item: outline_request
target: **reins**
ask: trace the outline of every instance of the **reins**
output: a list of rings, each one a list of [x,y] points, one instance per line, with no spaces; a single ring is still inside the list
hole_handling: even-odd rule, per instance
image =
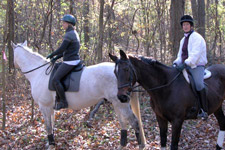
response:
[[[53,69],[54,63],[51,63],[48,67],[45,72],[46,75],[49,75]],[[46,65],[50,63],[51,62],[48,62],[38,67],[33,69],[26,72],[21,72],[24,74],[26,74],[34,71],[40,68],[45,66]],[[50,67],[50,71],[48,73],[48,71]]]
[[[52,71],[54,67],[54,63],[51,63],[48,67],[45,72],[46,75],[49,75]],[[50,71],[48,72],[47,72],[49,69],[50,67]]]
[[[171,81],[166,84],[152,88],[151,88],[146,91],[151,91],[166,87],[170,85],[170,83],[171,85],[173,81],[174,82],[180,74],[182,72],[179,72]],[[145,90],[133,90],[134,89],[142,85],[139,85],[141,84],[137,85],[134,87],[132,89],[132,92],[145,92]]]
[[[40,68],[45,66],[46,65],[50,63],[51,62],[48,62],[44,64],[31,70],[24,72],[21,73],[26,74],[34,71]],[[50,64],[50,66],[51,66],[51,65]]]
[[[177,78],[181,73],[180,71],[171,81],[166,84],[156,87],[148,89],[147,91],[151,91],[155,90],[169,86],[172,82],[176,80]]]
[[[166,84],[162,85],[152,88],[151,88],[146,91],[151,91],[163,88],[168,86],[174,82],[181,73],[180,71],[173,79]],[[133,87],[132,88],[132,92],[145,92],[145,90],[133,90],[136,88],[142,85],[139,85],[141,84],[137,85]],[[134,69],[132,64],[131,63],[127,64],[132,67],[131,68],[135,75],[135,76],[137,80],[137,75],[135,69]]]
[[[21,72],[24,74],[27,74],[36,70],[45,66],[50,63],[51,63],[48,67],[45,72],[46,75],[50,75],[48,74],[52,71],[54,64],[55,63],[48,62],[40,66],[25,72]],[[17,46],[20,47],[25,48],[23,46],[19,45]],[[46,71],[48,71],[51,66],[51,68],[49,72]]]

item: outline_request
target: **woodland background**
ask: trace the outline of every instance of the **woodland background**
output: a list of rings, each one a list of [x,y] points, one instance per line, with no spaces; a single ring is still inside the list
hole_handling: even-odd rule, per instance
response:
[[[66,0],[0,0],[0,51],[1,52],[0,67],[1,78],[0,83],[1,108],[0,115],[1,130],[0,131],[0,148],[5,149],[44,149],[46,141],[46,134],[43,123],[44,121],[38,109],[38,106],[34,104],[31,96],[29,83],[19,71],[14,69],[13,62],[13,52],[9,42],[19,43],[23,42],[27,39],[29,47],[45,56],[56,49],[62,41],[63,31],[60,20],[64,14],[70,13],[77,17],[77,21],[76,28],[79,34],[81,41],[81,47],[80,54],[86,65],[90,65],[105,61],[110,61],[108,55],[109,52],[116,54],[120,48],[131,53],[152,57],[170,66],[178,51],[179,42],[183,35],[179,22],[182,14],[189,14],[193,16],[195,20],[195,29],[206,39],[209,64],[224,63],[225,59],[224,54],[225,38],[224,34],[225,30],[225,0]],[[89,128],[84,124],[87,120],[90,110],[89,108],[78,111],[68,110],[57,112],[55,129],[57,149],[115,149],[119,144],[119,125],[112,108],[111,104],[105,103],[100,109],[93,121],[93,128]],[[199,120],[194,120],[186,121],[183,127],[180,144],[181,149],[214,149],[216,144],[218,130],[218,125],[213,115],[206,123]],[[141,109],[147,141],[147,149],[159,149],[159,131],[155,116],[150,107],[150,99],[146,93],[140,93],[140,97]],[[128,145],[128,149],[137,149],[137,144],[135,140],[133,131],[130,129]],[[3,60],[3,51],[7,53],[8,62]],[[172,135],[169,130],[169,137]]]

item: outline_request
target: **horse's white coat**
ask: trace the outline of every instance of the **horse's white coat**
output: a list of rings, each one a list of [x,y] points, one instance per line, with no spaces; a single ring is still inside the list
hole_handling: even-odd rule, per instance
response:
[[[115,63],[104,62],[99,64],[87,67],[83,71],[82,76],[80,82],[80,87],[79,92],[66,92],[66,97],[70,108],[77,110],[91,106],[95,104],[104,98],[105,98],[113,104],[116,113],[120,122],[122,129],[127,129],[127,120],[131,123],[134,122],[133,113],[131,110],[129,103],[121,103],[117,98],[117,80],[114,74]],[[56,93],[48,89],[49,75],[46,75],[45,72],[48,66],[48,65],[32,72],[25,74],[26,78],[29,80],[31,87],[31,93],[35,102],[38,104],[41,111],[44,117],[47,131],[48,135],[53,134],[54,116],[53,105],[54,107]],[[48,62],[44,57],[28,48],[26,41],[25,43],[16,45],[12,43],[14,50],[14,60],[15,66],[19,67],[23,73],[44,64]],[[139,120],[138,120],[140,128],[142,143],[146,143],[143,131],[142,124],[140,118],[139,104],[137,100],[132,107],[139,111],[135,113]]]
[[[220,129],[218,136],[217,143],[222,149],[224,140],[225,131],[221,131]]]

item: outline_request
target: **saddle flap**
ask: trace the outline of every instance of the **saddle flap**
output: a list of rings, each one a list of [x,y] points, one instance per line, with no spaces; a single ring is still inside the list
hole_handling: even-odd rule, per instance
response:
[[[190,81],[189,76],[186,69],[185,68],[182,72],[184,77],[189,84],[190,84]],[[211,72],[209,70],[205,69],[204,72],[204,79],[207,79],[211,77]]]
[[[75,66],[73,70],[61,80],[61,82],[63,86],[65,91],[76,92],[80,91],[79,90],[80,84],[80,79],[83,71],[84,65],[81,63],[80,63],[76,66]],[[57,63],[55,64],[50,76],[49,80],[49,84],[48,86],[49,90],[54,91],[55,91],[55,89],[53,85],[53,77],[58,68],[62,63]]]

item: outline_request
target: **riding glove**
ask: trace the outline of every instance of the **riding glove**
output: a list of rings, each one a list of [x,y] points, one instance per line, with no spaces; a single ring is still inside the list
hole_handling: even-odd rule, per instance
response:
[[[58,59],[62,57],[64,55],[60,54],[52,58],[51,59],[51,63],[53,63],[54,64],[57,60]]]
[[[184,62],[183,64],[177,65],[176,68],[178,71],[182,72],[184,68],[185,69],[187,66]]]
[[[49,59],[53,58],[54,55],[53,54],[49,54],[46,58],[46,59],[51,58]]]
[[[53,65],[57,60],[54,56],[50,61]]]
[[[175,63],[174,62],[172,66],[174,67],[177,67],[177,64]]]

